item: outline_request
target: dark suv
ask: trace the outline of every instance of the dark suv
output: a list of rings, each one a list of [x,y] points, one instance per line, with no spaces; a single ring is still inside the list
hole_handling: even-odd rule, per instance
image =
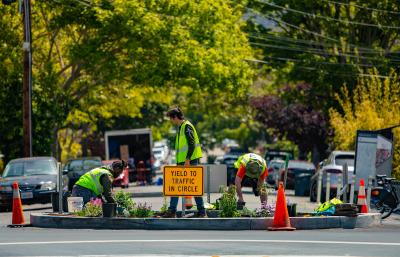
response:
[[[101,158],[99,157],[82,157],[84,158],[73,159],[69,160],[64,166],[63,173],[67,175],[68,179],[68,190],[72,190],[73,185],[75,184],[82,175],[94,168],[102,166]]]

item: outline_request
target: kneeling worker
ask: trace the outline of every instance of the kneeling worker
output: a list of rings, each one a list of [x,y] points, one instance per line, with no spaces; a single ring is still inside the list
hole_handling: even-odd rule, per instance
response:
[[[122,160],[117,160],[119,161],[114,161],[111,165],[95,168],[87,172],[83,175],[78,180],[73,187],[72,192],[72,196],[77,197],[82,197],[85,205],[88,202],[93,198],[95,198],[103,196],[108,203],[113,203],[115,202],[112,196],[111,190],[112,188],[112,183],[115,177],[118,177],[122,172],[124,168],[127,164]]]
[[[243,199],[242,188],[244,184],[250,183],[253,189],[254,196],[260,196],[260,203],[267,202],[267,194],[260,194],[261,188],[268,174],[266,162],[262,157],[256,154],[252,153],[241,155],[238,159],[233,165],[238,169],[235,180],[236,191],[238,196],[238,206],[243,207],[245,203]]]

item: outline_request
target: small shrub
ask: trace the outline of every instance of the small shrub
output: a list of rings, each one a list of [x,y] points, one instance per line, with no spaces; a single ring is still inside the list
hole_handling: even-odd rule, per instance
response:
[[[75,213],[79,216],[92,217],[97,217],[102,215],[102,203],[101,199],[97,198],[96,199],[92,199],[90,202],[86,203],[82,211]]]
[[[239,211],[242,217],[255,217],[256,215],[255,211],[249,209],[245,207],[242,208],[244,209]]]
[[[164,213],[168,211],[168,208],[167,199],[165,196],[163,199],[163,204],[160,210],[163,214]]]
[[[261,207],[256,209],[255,212],[255,216],[258,217],[270,217],[274,216],[275,210],[275,205],[273,204],[269,204],[265,202],[264,201],[261,205]]]
[[[149,217],[153,215],[153,212],[150,205],[146,203],[139,203],[136,208],[132,211],[130,212],[132,216],[138,217],[140,218],[144,218]]]
[[[237,199],[235,193],[236,193],[235,186],[231,185],[228,189],[228,190],[224,192],[222,196],[219,200],[219,209],[221,210],[220,215],[220,217],[240,217],[241,213],[237,210]]]
[[[132,199],[130,193],[119,190],[121,191],[116,192],[116,193],[113,197],[118,206],[123,208],[128,211],[129,211],[133,210],[136,204],[135,203]]]

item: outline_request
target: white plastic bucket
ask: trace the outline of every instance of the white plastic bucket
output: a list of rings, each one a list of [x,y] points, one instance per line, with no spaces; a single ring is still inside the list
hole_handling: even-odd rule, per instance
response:
[[[83,198],[81,197],[69,197],[67,198],[68,208],[68,212],[75,212],[82,211],[83,207]]]

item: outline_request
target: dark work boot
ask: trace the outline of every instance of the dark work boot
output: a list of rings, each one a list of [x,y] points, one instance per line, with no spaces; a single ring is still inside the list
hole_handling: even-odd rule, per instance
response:
[[[176,218],[176,212],[169,210],[162,215],[161,214],[161,218]]]
[[[195,218],[207,218],[207,214],[205,208],[204,210],[200,210],[196,213]]]

